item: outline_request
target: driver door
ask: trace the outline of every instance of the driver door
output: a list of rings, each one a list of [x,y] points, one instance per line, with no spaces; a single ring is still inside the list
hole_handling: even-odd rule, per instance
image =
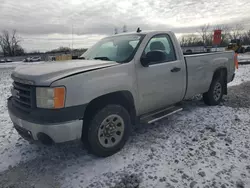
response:
[[[174,45],[169,35],[167,34],[159,34],[152,37],[147,44],[142,54],[144,56],[151,51],[157,50],[163,51],[166,55],[165,59],[162,59],[162,61],[150,62],[149,66],[145,67],[141,66],[141,62],[138,62],[137,71],[137,76],[139,93],[140,109],[140,114],[147,113],[176,103],[182,100],[184,93],[184,86],[185,82],[184,75],[185,68],[182,66],[183,62],[177,58]]]

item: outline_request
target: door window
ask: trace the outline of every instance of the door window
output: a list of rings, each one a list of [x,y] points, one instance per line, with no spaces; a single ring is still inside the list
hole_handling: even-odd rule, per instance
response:
[[[161,62],[154,62],[156,63],[160,63],[174,61],[176,60],[176,56],[173,44],[169,36],[167,35],[157,35],[152,38],[151,38],[146,47],[144,51],[144,54],[147,54],[148,52],[155,51],[161,51],[165,54]]]

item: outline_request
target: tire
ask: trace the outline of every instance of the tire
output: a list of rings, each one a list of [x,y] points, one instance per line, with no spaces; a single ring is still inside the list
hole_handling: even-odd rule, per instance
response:
[[[126,109],[120,105],[112,104],[113,105],[108,105],[99,110],[94,114],[86,128],[85,131],[87,131],[85,142],[89,142],[85,145],[88,145],[87,149],[92,153],[97,156],[102,157],[106,157],[114,154],[122,149],[129,137],[131,130],[131,123],[130,116]]]
[[[243,46],[241,49],[241,53],[245,53],[246,50]]]
[[[204,103],[208,105],[213,106],[220,104],[220,103],[222,100],[224,89],[224,83],[222,78],[220,77],[218,77],[213,79],[208,92],[204,93],[203,96]]]

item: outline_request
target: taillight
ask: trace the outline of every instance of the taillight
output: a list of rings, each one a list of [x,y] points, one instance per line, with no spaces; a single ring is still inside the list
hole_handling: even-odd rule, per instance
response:
[[[234,61],[236,69],[238,69],[238,54],[236,53],[234,53]]]

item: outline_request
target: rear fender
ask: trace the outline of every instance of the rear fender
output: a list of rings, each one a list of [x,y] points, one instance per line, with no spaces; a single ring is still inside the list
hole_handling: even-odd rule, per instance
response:
[[[226,95],[227,95],[227,68],[225,67],[221,67],[217,68],[214,72],[213,77],[211,81],[212,84],[212,80],[213,80],[219,77],[222,79],[223,79],[224,89],[223,93]]]

